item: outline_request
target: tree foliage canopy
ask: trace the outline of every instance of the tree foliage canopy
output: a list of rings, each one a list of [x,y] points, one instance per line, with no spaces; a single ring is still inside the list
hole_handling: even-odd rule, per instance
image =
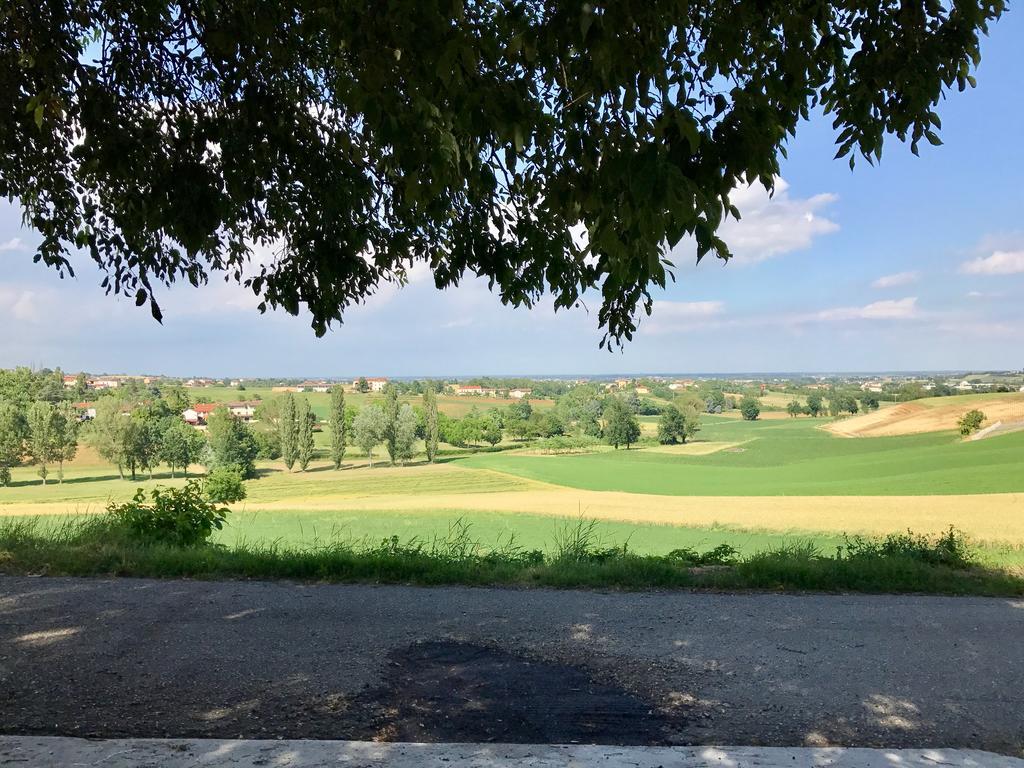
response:
[[[729,196],[743,182],[774,183],[786,139],[818,108],[834,120],[839,155],[880,158],[885,136],[939,144],[936,104],[947,89],[967,87],[980,58],[979,38],[1004,11],[1004,0],[767,1],[755,3],[696,0],[591,1],[408,0],[322,3],[305,0],[10,0],[0,13],[0,195],[20,200],[26,222],[42,236],[35,258],[69,274],[74,249],[83,249],[106,271],[105,289],[130,295],[160,318],[153,288],[182,279],[197,285],[216,275],[246,283],[267,307],[307,308],[318,335],[384,282],[402,282],[413,262],[427,262],[439,288],[473,274],[485,277],[504,303],[529,306],[550,291],[558,308],[578,304],[589,289],[601,292],[600,322],[611,342],[631,338],[641,310],[651,310],[651,290],[673,277],[665,250],[690,235],[698,255],[731,256],[716,233],[725,216],[740,216]]]

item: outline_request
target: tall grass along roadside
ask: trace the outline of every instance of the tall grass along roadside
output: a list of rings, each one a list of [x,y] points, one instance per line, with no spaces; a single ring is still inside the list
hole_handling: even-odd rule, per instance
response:
[[[137,523],[142,511],[130,517],[117,513],[52,522],[39,519],[0,519],[0,573],[96,576],[289,579],[338,582],[493,585],[637,589],[684,588],[847,591],[995,595],[1024,595],[1024,576],[1017,572],[984,566],[961,533],[953,529],[935,538],[906,533],[882,538],[852,537],[830,553],[807,541],[742,556],[726,544],[705,552],[681,548],[664,555],[637,554],[626,543],[612,544],[602,538],[598,522],[581,518],[559,526],[550,550],[524,549],[510,535],[488,546],[472,537],[470,524],[456,520],[445,534],[426,539],[321,539],[306,547],[242,541],[229,547],[182,535],[180,528],[164,537]]]

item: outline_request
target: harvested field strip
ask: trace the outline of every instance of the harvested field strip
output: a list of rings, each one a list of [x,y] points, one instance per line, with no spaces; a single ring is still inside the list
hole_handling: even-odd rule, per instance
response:
[[[724,526],[751,531],[857,533],[884,534],[909,528],[924,533],[939,533],[952,524],[976,540],[1024,547],[1024,493],[915,497],[898,496],[704,497],[661,496],[615,492],[598,492],[551,487],[526,491],[409,495],[327,496],[234,505],[239,514],[317,513],[325,524],[337,514],[338,525],[343,526],[346,516],[358,513],[363,517],[378,511],[399,512],[413,520],[418,514],[435,515],[442,511],[453,520],[462,515],[471,521],[474,514],[536,515],[561,518],[583,516],[595,519],[640,524],[650,523],[690,527]],[[56,504],[5,505],[1,514],[24,516],[83,512],[81,507]]]

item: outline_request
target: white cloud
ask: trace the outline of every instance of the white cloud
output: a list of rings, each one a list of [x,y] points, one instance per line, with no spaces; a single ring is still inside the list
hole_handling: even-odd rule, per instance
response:
[[[838,199],[834,194],[824,193],[805,198],[790,197],[788,183],[778,177],[773,196],[769,197],[767,190],[760,183],[738,188],[731,195],[731,203],[738,208],[742,217],[739,221],[731,218],[722,223],[718,234],[730,247],[737,263],[757,263],[776,256],[810,247],[815,238],[837,231],[840,225],[824,215],[824,210]]]
[[[1024,249],[1011,251],[996,250],[989,256],[976,258],[963,263],[960,270],[966,274],[989,275],[1004,275],[1024,273]]]
[[[723,301],[676,302],[678,301],[655,301],[651,319],[641,324],[642,329],[651,333],[665,333],[690,329],[701,326],[720,317],[724,312],[725,306]]]
[[[724,303],[719,301],[678,302],[671,301],[657,301],[654,307],[654,313],[660,316],[668,318],[682,318],[707,317],[721,314],[724,310]]]
[[[27,288],[16,288],[0,286],[0,316],[7,315],[9,319],[26,323],[35,323],[40,321],[44,315],[43,299],[38,292]]]
[[[907,271],[883,276],[874,281],[871,285],[875,288],[882,289],[905,286],[917,282],[920,278],[920,272],[914,271]]]
[[[19,251],[25,250],[26,246],[22,240],[16,236],[4,242],[0,243],[0,252]]]
[[[894,320],[911,319],[918,316],[917,297],[909,297],[897,300],[885,300],[871,303],[862,307],[843,307],[824,310],[813,314],[808,319],[823,321],[869,320]]]

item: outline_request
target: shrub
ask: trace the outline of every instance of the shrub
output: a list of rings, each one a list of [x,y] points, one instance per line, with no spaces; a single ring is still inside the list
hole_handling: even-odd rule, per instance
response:
[[[760,405],[759,400],[755,397],[747,395],[743,398],[739,406],[741,411],[742,419],[752,421],[757,420],[760,414]]]
[[[242,469],[236,465],[226,465],[212,470],[207,476],[204,489],[205,496],[211,502],[217,504],[232,503],[243,500],[246,496]]]
[[[860,537],[846,537],[845,546],[840,548],[840,555],[853,559],[864,558],[904,558],[919,561],[929,565],[941,565],[956,568],[969,568],[975,564],[975,557],[963,533],[951,526],[947,531],[933,539],[910,531],[900,534],[891,534],[882,539],[871,539]]]
[[[723,543],[706,552],[701,553],[691,548],[675,549],[668,553],[667,558],[671,560],[679,561],[691,566],[720,565],[733,565],[738,561],[739,551],[730,545]]]
[[[143,542],[167,544],[183,547],[195,546],[204,543],[212,535],[213,531],[222,529],[228,511],[203,498],[201,486],[197,481],[191,481],[181,488],[170,488],[156,487],[150,493],[151,503],[147,504],[145,490],[139,487],[132,501],[122,504],[110,503],[107,508],[111,516],[124,527],[130,536]]]
[[[958,422],[959,429],[961,436],[967,436],[978,430],[986,418],[985,414],[977,409],[974,409],[964,414]]]
[[[281,443],[279,431],[270,431],[263,429],[253,430],[253,435],[257,448],[257,453],[256,458],[263,460],[275,460],[281,458]]]

